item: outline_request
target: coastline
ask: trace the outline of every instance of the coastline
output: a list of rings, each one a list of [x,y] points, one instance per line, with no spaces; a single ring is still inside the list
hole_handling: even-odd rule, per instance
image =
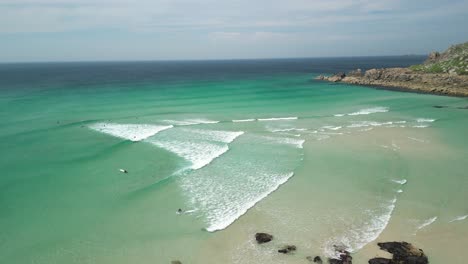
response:
[[[319,75],[314,79],[338,83],[344,83],[357,85],[379,89],[407,92],[459,97],[468,97],[468,76],[462,75],[454,75],[446,73],[420,73],[407,68],[385,68],[381,69],[372,69],[368,70],[363,73],[360,69],[346,73],[339,73],[329,76]]]

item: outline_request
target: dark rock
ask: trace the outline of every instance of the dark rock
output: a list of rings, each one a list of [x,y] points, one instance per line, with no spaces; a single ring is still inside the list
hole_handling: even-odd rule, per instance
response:
[[[389,259],[383,258],[374,258],[368,261],[369,264],[395,264],[392,262],[394,261]]]
[[[296,250],[297,249],[296,246],[292,245],[287,245],[277,251],[280,253],[286,254]]]
[[[405,242],[387,242],[383,243],[378,243],[379,248],[393,254],[392,259],[376,258],[369,260],[369,264],[428,264],[428,258],[424,253],[422,249],[418,249],[409,243]]]
[[[178,260],[175,260],[171,261],[171,264],[182,264],[182,262]]]
[[[256,233],[255,235],[256,241],[260,244],[270,242],[273,238],[273,236],[269,234],[265,233]]]
[[[335,246],[335,250],[339,253],[339,259],[331,259],[330,257],[329,262],[331,264],[352,264],[352,258],[349,252],[344,249],[344,247]]]
[[[320,256],[316,256],[313,260],[313,262],[321,264],[322,262],[323,264],[322,258],[321,260]]]

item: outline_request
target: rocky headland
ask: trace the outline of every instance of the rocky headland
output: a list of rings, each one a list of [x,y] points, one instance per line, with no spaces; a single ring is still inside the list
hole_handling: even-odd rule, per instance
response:
[[[407,68],[391,68],[371,69],[364,71],[358,69],[345,73],[341,72],[328,76],[320,75],[315,79],[333,82],[340,82],[359,85],[374,86],[395,90],[400,90],[424,93],[428,93],[453,96],[468,97],[468,42],[456,45],[451,47],[443,53],[434,52],[430,54],[427,60],[422,65],[414,65]]]

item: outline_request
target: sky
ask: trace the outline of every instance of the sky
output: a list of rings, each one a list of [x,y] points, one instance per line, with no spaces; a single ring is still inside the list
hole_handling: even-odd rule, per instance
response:
[[[468,41],[468,0],[302,0],[104,0],[0,0],[0,62],[55,61],[175,60],[320,57],[426,54],[435,50],[441,51],[454,44]]]

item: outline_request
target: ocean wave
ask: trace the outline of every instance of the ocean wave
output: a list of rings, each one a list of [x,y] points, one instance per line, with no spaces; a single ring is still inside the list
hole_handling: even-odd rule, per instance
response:
[[[305,131],[308,129],[304,128],[275,128],[267,127],[267,130],[274,133],[279,132],[283,132],[298,131],[298,132],[301,131]]]
[[[350,229],[342,236],[329,239],[324,248],[324,252],[327,257],[334,258],[339,258],[335,249],[334,245],[343,245],[349,252],[355,252],[374,240],[376,240],[387,226],[390,221],[393,212],[395,208],[397,199],[395,198],[381,205],[381,207],[375,210],[368,210],[367,220],[358,227]]]
[[[430,126],[428,125],[414,125],[411,127],[416,128],[426,128]]]
[[[275,137],[263,136],[262,138],[275,143],[280,144],[289,145],[293,146],[297,148],[303,148],[303,144],[305,141],[304,139],[300,139],[284,137]]]
[[[327,125],[329,126],[323,126],[322,129],[333,130],[335,131],[340,129],[343,127],[341,126],[331,126]]]
[[[199,169],[209,164],[214,160],[229,150],[228,144],[233,142],[237,138],[245,132],[241,131],[230,131],[208,130],[181,128],[174,128],[173,133],[167,134],[162,137],[156,137],[148,139],[148,142],[174,153],[192,164],[188,167],[194,170]]]
[[[407,180],[405,179],[398,180],[394,179],[392,179],[392,181],[401,185],[403,185],[407,183]]]
[[[349,116],[363,115],[367,115],[375,113],[379,113],[388,112],[389,110],[389,108],[387,107],[376,107],[372,108],[368,108],[359,110],[359,111],[347,114]]]
[[[392,125],[395,122],[391,121],[385,122],[367,121],[355,121],[351,123],[353,124],[347,126],[348,128],[352,128],[371,127],[376,127]]]
[[[239,119],[235,120],[232,120],[232,122],[252,122],[256,120],[257,119]]]
[[[111,135],[116,137],[125,139],[130,140],[135,142],[143,140],[155,135],[159,132],[174,127],[171,125],[166,126],[143,124],[127,124],[105,123],[97,123],[89,126],[89,128],[99,132]]]
[[[334,114],[335,117],[340,117],[345,116],[345,114]]]
[[[272,118],[260,118],[256,120],[261,121],[273,121],[290,120],[296,120],[299,118],[297,117],[274,117]]]
[[[206,140],[216,141],[218,142],[229,143],[233,142],[236,138],[245,133],[243,132],[245,131],[225,131],[213,130],[193,129],[182,129],[188,133],[197,134],[199,135],[199,139]]]
[[[467,215],[459,216],[455,218],[448,222],[450,223],[456,221],[460,221],[464,220],[468,218],[468,213]]]
[[[214,217],[209,217],[210,222],[206,230],[210,232],[214,232],[219,230],[223,230],[243,215],[251,208],[260,201],[279,188],[283,184],[287,182],[295,173],[291,173],[282,175],[277,175],[278,181],[276,182],[266,190],[247,201],[243,201],[240,203],[230,204],[228,208],[222,208],[216,212],[214,212]]]
[[[422,118],[418,118],[417,117],[416,122],[421,123],[428,123],[436,121],[436,119]]]
[[[426,220],[420,225],[417,228],[417,230],[419,230],[424,228],[430,225],[436,221],[438,217],[436,216],[435,216],[431,218]]]
[[[179,126],[200,125],[198,124],[213,124],[221,122],[219,121],[212,120],[206,119],[186,119],[184,120],[163,120],[163,122],[170,123],[168,124]]]
[[[189,168],[194,170],[199,169],[211,163],[212,161],[228,151],[229,147],[226,145],[221,145],[212,143],[204,142],[189,142],[181,140],[151,140],[150,143],[174,153],[179,156],[191,163]]]

